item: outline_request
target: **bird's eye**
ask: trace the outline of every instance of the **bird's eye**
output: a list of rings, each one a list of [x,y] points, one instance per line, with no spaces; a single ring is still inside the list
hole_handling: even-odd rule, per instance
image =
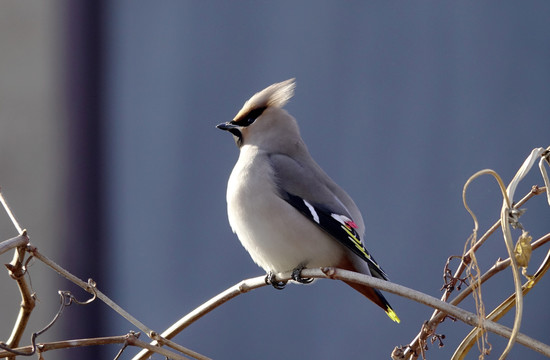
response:
[[[250,125],[255,122],[255,121],[264,111],[267,107],[260,107],[252,110],[233,123],[237,124],[237,125],[245,127]]]

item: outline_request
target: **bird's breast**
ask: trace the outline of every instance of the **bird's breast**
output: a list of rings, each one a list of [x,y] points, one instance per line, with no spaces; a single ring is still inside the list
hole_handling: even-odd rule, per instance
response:
[[[323,266],[334,266],[340,262],[344,253],[343,247],[311,221],[305,217],[279,196],[277,187],[275,183],[275,175],[266,155],[256,149],[249,149],[243,148],[229,179],[227,197],[229,222],[232,228],[245,248],[250,254],[254,261],[266,271],[284,272],[292,270],[299,266],[318,267]]]

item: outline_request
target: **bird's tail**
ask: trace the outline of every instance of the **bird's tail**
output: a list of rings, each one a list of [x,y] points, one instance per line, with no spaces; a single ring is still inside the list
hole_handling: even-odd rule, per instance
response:
[[[359,284],[351,282],[345,281],[346,285],[347,284],[365,296],[383,309],[390,318],[394,321],[398,323],[400,322],[400,319],[380,291],[374,288]]]

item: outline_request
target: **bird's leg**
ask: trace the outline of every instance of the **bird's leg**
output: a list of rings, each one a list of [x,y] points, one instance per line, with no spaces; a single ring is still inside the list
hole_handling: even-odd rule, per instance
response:
[[[280,290],[284,289],[285,286],[287,282],[285,281],[277,281],[276,278],[275,274],[273,271],[269,271],[266,276],[265,279],[265,283],[268,285],[272,285],[275,289]]]
[[[292,279],[297,282],[303,284],[308,284],[310,283],[315,279],[311,278],[305,278],[301,276],[301,271],[306,267],[302,265],[301,265],[297,267],[292,271]]]

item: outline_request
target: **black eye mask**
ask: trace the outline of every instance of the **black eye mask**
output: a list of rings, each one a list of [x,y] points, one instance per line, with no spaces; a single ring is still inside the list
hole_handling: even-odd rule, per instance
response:
[[[251,125],[265,110],[267,107],[266,106],[262,107],[256,108],[250,111],[246,114],[242,116],[238,119],[230,122],[233,124],[244,127]]]

